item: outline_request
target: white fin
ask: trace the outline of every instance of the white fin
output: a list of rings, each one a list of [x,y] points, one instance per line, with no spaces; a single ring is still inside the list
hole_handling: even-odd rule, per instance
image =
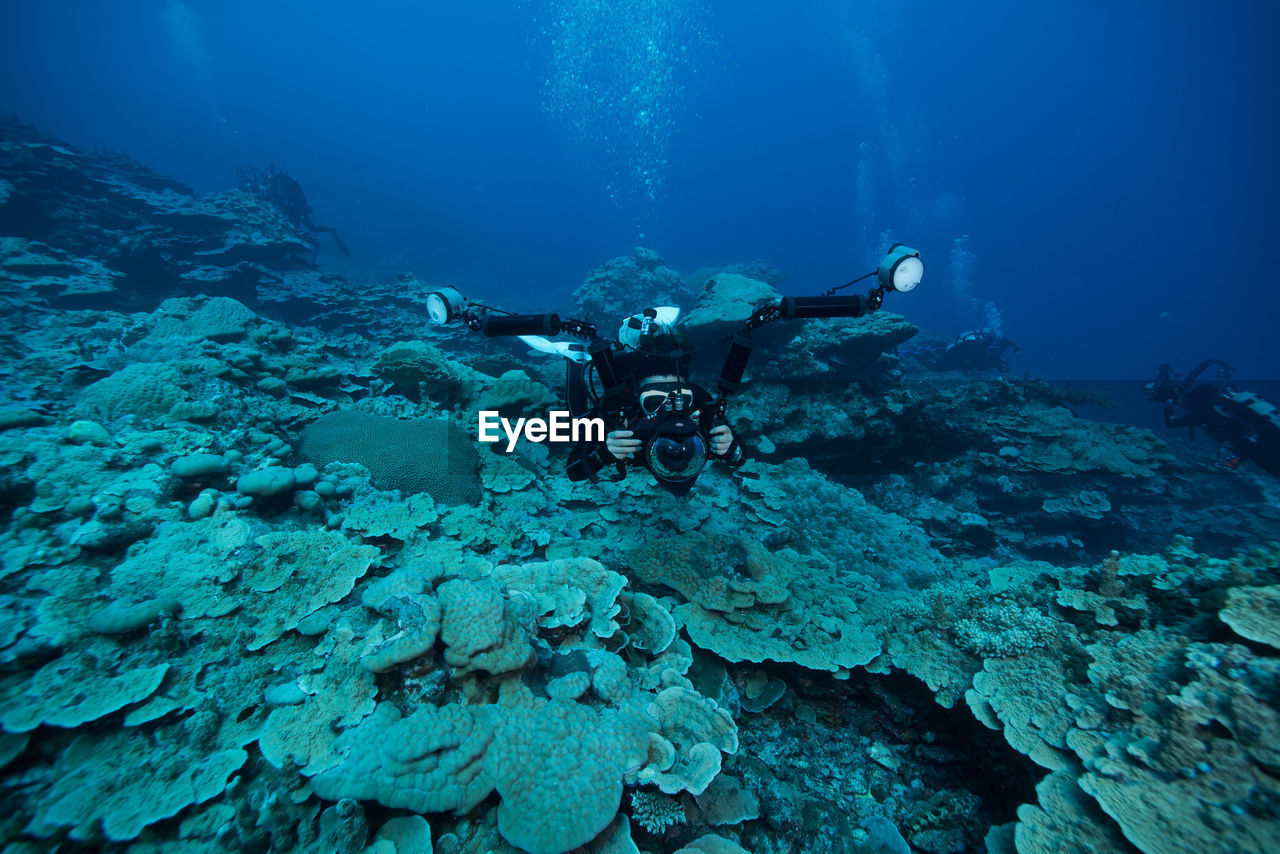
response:
[[[562,341],[558,342],[539,336],[518,336],[521,340],[533,349],[545,353],[558,355],[576,362],[583,363],[590,361],[590,355],[583,350],[580,345],[573,342]]]
[[[654,326],[663,327],[670,327],[674,325],[681,311],[679,307],[673,306],[652,307],[623,319],[616,339],[627,348],[636,349],[639,345],[639,341],[645,334],[649,334]],[[647,317],[648,312],[653,312],[653,317]]]
[[[558,352],[555,347],[555,343],[544,337],[521,335],[519,339],[535,350],[546,353],[555,354]]]

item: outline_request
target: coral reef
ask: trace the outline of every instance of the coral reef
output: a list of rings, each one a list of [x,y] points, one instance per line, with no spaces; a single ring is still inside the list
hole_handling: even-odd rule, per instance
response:
[[[258,283],[285,271],[305,266],[302,256],[311,254],[310,243],[274,207],[240,190],[199,197],[183,185],[120,158],[86,154],[47,138],[10,118],[0,126],[0,171],[6,183],[0,211],[0,231],[7,236],[0,248],[0,263],[9,275],[17,277],[24,292],[45,302],[66,306],[101,305],[112,295],[129,301],[175,292],[193,294],[215,289],[230,296],[252,295]]]
[[[670,268],[657,252],[637,246],[630,255],[616,258],[591,270],[582,284],[573,295],[580,314],[607,329],[639,310],[649,306],[672,305],[688,308],[694,294],[679,273]]]
[[[0,257],[8,322],[0,332],[0,790],[5,851],[674,852],[1270,852],[1280,827],[1280,519],[1257,472],[1216,473],[1143,430],[1090,420],[1090,396],[1024,378],[937,376],[894,351],[918,332],[903,316],[803,322],[761,350],[727,412],[755,458],[734,473],[713,467],[679,499],[635,472],[622,482],[571,483],[562,448],[478,449],[468,432],[478,406],[524,416],[554,405],[560,364],[521,363],[517,349],[445,328],[425,333],[424,281],[367,282],[356,292],[298,259],[302,239],[255,201],[232,192],[203,198],[126,160],[82,153],[8,123],[0,127]],[[763,263],[682,276],[646,249],[595,268],[577,294],[580,309],[603,325],[648,304],[676,302],[704,333],[749,312],[784,276]]]
[[[434,419],[400,420],[357,411],[347,410],[327,414],[308,425],[301,435],[300,451],[310,461],[322,466],[335,462],[355,462],[368,469],[373,483],[381,488],[398,490],[407,495],[423,492],[444,503],[477,503],[480,496],[477,455],[473,443],[460,428],[446,420]]]

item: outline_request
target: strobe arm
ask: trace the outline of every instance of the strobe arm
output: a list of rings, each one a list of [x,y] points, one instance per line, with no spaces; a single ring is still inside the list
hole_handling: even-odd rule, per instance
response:
[[[719,377],[717,381],[717,385],[723,396],[736,391],[740,384],[754,346],[750,331],[744,330],[734,336]]]
[[[723,416],[727,395],[737,390],[740,384],[753,348],[752,330],[778,319],[798,319],[844,317],[858,318],[880,307],[882,298],[872,299],[872,295],[837,296],[828,294],[814,297],[785,297],[776,302],[768,303],[756,309],[739,332],[733,336],[731,345],[717,382],[721,394],[717,404],[719,416]]]
[[[835,291],[876,274],[872,273],[817,296],[799,297],[785,296],[779,301],[767,303],[757,308],[734,337],[717,382],[720,394],[711,411],[714,418],[723,418],[727,404],[727,396],[738,389],[753,348],[752,330],[779,319],[810,319],[843,317],[860,318],[882,307],[884,296],[888,288],[884,281],[865,295],[836,295]]]
[[[572,319],[562,319],[555,313],[533,314],[516,314],[466,299],[456,288],[443,287],[428,294],[425,300],[429,316],[433,324],[445,324],[459,319],[470,329],[491,337],[520,336],[553,336],[562,332],[589,340],[597,338],[597,327],[588,321]]]
[[[1194,368],[1183,381],[1180,390],[1180,394],[1185,394],[1195,383],[1203,372],[1213,365],[1219,366],[1216,372],[1217,379],[1230,379],[1235,371],[1234,366],[1217,359],[1206,359]]]
[[[554,336],[562,333],[590,340],[597,339],[597,326],[587,321],[561,318],[556,313],[536,314],[518,314],[498,313],[494,308],[474,313],[463,315],[469,327],[490,337],[533,335],[540,336]]]
[[[841,296],[828,293],[819,296],[785,297],[776,302],[768,303],[758,308],[745,323],[743,332],[748,332],[776,320],[835,318],[840,317],[859,318],[883,306],[884,292],[883,288],[876,288],[864,295],[853,295]]]
[[[878,309],[883,299],[873,301],[871,295],[827,296],[809,297],[784,297],[779,305],[780,316],[785,319],[833,318],[838,317],[861,318],[871,310]]]
[[[479,329],[486,337],[494,337],[528,335],[558,335],[562,326],[560,317],[555,313],[541,314],[496,314],[485,312],[479,316]]]

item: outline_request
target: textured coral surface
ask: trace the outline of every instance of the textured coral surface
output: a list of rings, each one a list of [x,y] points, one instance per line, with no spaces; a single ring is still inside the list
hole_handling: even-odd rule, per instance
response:
[[[1151,432],[1092,420],[1088,397],[1030,377],[938,375],[897,351],[918,332],[906,316],[799,322],[762,349],[727,413],[753,459],[735,472],[712,465],[687,496],[673,497],[636,469],[623,482],[571,483],[564,448],[526,444],[502,454],[472,440],[477,408],[520,418],[558,404],[563,362],[507,343],[429,326],[419,279],[355,283],[310,267],[303,238],[271,207],[237,192],[201,196],[126,161],[81,153],[8,123],[0,134],[1,206],[38,202],[57,214],[41,233],[0,239],[5,279],[0,433],[0,839],[6,851],[657,852],[1275,852],[1280,833],[1280,524],[1275,485],[1247,467],[1229,474]],[[711,337],[773,294],[784,275],[762,263],[681,275],[652,250],[640,248],[589,272],[575,309],[607,325],[647,304],[677,304]],[[137,280],[137,256],[152,258],[152,280]],[[694,365],[711,382],[718,364]]]

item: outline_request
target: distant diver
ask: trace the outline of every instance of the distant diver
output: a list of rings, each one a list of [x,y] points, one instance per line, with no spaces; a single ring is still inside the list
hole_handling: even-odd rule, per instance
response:
[[[1156,377],[1144,385],[1145,394],[1154,402],[1163,403],[1164,424],[1169,428],[1188,427],[1193,438],[1197,425],[1218,444],[1220,451],[1231,454],[1223,462],[1224,467],[1234,469],[1247,460],[1273,475],[1280,476],[1280,410],[1251,392],[1236,390],[1225,382],[1232,378],[1235,368],[1217,359],[1209,359],[1202,362],[1184,378],[1179,378],[1167,363],[1159,367]],[[1203,372],[1216,364],[1216,378],[1225,381],[1221,387],[1213,382],[1197,382]]]
[[[630,466],[643,466],[663,488],[676,495],[688,493],[709,461],[719,461],[736,470],[747,458],[725,417],[728,396],[739,388],[753,347],[752,330],[778,320],[849,317],[856,318],[879,309],[889,291],[908,292],[918,286],[924,270],[918,251],[896,243],[876,270],[813,297],[787,297],[758,306],[731,341],[717,384],[719,396],[688,381],[692,353],[676,324],[680,309],[670,306],[650,308],[624,319],[615,340],[598,335],[596,325],[586,320],[562,319],[556,314],[516,315],[465,299],[455,288],[443,288],[428,294],[427,307],[433,323],[442,324],[457,320],[487,336],[517,336],[534,349],[566,358],[567,396],[572,416],[597,416],[605,423],[605,442],[580,442],[571,450],[566,468],[571,481],[599,481],[605,468],[613,467],[606,479],[621,480]],[[879,283],[865,295],[837,296],[836,291],[875,275]],[[548,339],[562,333],[582,339],[585,343]]]
[[[1005,354],[1009,349],[1020,353],[1020,346],[992,330],[982,329],[962,333],[945,346],[940,343],[920,346],[903,351],[913,354],[928,368],[935,371],[993,371],[1006,372],[1011,369]]]
[[[295,228],[310,234],[324,232],[329,233],[344,256],[350,257],[350,251],[340,237],[335,227],[314,224],[310,217],[312,210],[300,185],[291,175],[272,164],[265,171],[251,165],[238,170],[240,188],[274,205]],[[310,240],[313,244],[313,264],[319,246]]]

